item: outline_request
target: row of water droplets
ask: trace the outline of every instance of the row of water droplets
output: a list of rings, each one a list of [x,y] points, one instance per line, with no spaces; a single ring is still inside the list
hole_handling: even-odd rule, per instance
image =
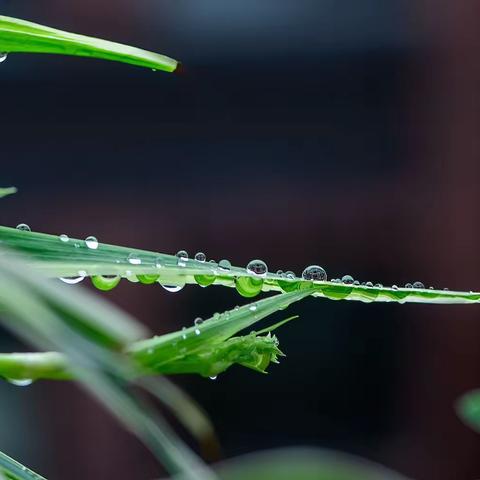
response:
[[[208,260],[212,265],[212,274],[198,275],[194,277],[201,286],[208,286],[216,280],[216,273],[230,272],[232,266],[229,260],[221,259],[218,263],[214,260]],[[263,282],[252,280],[247,277],[240,277],[236,279],[236,288],[243,296],[253,296],[261,291]],[[245,268],[246,272],[254,278],[265,278],[268,273],[268,268],[265,262],[259,259],[254,259],[248,263]],[[312,281],[327,281],[327,274],[324,268],[318,265],[310,265],[303,270],[302,279]],[[362,286],[372,288],[384,288],[381,283],[374,284],[370,281],[362,282],[356,280],[350,275],[345,275],[341,278],[333,278],[330,282],[355,286]],[[115,287],[120,281],[120,276],[98,276],[91,279],[98,289],[107,290]],[[138,279],[132,272],[126,271],[126,278],[134,282],[139,281],[143,283],[153,283],[158,280],[159,275],[138,275]],[[81,282],[88,275],[86,271],[81,270],[76,277],[61,277],[62,281],[69,284],[75,284]],[[186,267],[189,260],[189,254],[184,250],[179,250],[176,254],[178,267]],[[98,249],[99,243],[96,237],[88,236],[84,241],[87,248],[94,250]],[[275,275],[287,280],[296,280],[295,272],[278,270]],[[170,292],[179,292],[185,284],[171,285],[159,282],[162,287]],[[140,265],[143,260],[135,253],[130,253],[127,258],[128,262],[132,265]],[[411,283],[406,283],[404,288],[425,289],[425,285],[419,281]],[[203,263],[207,262],[207,256],[202,252],[198,252],[193,256],[195,261]],[[20,223],[16,228],[22,231],[32,231],[26,223]],[[61,242],[66,243],[70,241],[69,237],[65,234],[60,234],[59,238]],[[162,259],[158,258],[154,263],[157,268],[163,267]],[[392,285],[391,289],[398,290],[398,285]],[[75,247],[79,247],[79,243],[75,243]],[[433,290],[434,286],[428,288]]]

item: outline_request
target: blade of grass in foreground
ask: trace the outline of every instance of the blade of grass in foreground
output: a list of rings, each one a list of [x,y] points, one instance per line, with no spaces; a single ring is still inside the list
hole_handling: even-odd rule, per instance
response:
[[[132,394],[128,387],[135,365],[116,347],[137,339],[138,325],[131,319],[118,319],[116,310],[100,304],[92,295],[82,294],[62,285],[54,285],[26,267],[20,259],[9,259],[0,254],[0,320],[5,326],[22,338],[43,350],[56,350],[63,353],[67,359],[70,370],[75,378],[131,431],[139,437],[172,473],[185,473],[190,480],[209,480],[216,477],[176,436],[156,413]],[[97,337],[90,334],[97,329],[105,334],[106,338],[113,338],[113,342],[98,341]],[[111,324],[109,330],[104,329],[105,322]],[[92,328],[85,330],[78,325],[87,325]],[[65,320],[62,315],[68,312]],[[72,323],[72,316],[77,321]]]
[[[245,268],[230,266],[223,268],[220,264],[182,258],[171,255],[118,246],[99,243],[95,240],[87,241],[69,238],[65,235],[56,236],[4,227],[0,227],[0,240],[3,246],[20,251],[29,256],[29,264],[45,275],[51,277],[62,277],[72,283],[90,275],[95,286],[102,290],[108,290],[116,286],[122,277],[134,282],[147,283],[159,283],[170,291],[177,291],[187,284],[197,284],[203,286],[218,285],[236,288],[239,293],[246,297],[253,297],[263,291],[288,292],[310,287],[314,288],[313,296],[337,300],[350,300],[366,302],[405,302],[441,304],[474,303],[480,302],[480,293],[476,292],[452,291],[422,288],[404,288],[347,284],[329,281],[313,281],[298,277],[269,273],[260,276],[250,272]]]
[[[18,19],[0,15],[0,53],[22,52],[52,54],[70,55],[96,58],[115,61],[168,72],[173,72],[177,67],[177,61],[166,56],[126,45],[96,38],[67,32]]]

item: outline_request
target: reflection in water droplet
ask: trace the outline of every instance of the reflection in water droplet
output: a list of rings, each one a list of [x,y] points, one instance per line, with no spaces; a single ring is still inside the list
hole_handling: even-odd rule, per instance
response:
[[[195,259],[196,260],[200,262],[204,262],[206,261],[206,257],[205,253],[201,252],[197,252],[194,257]]]
[[[358,285],[360,285],[360,282],[357,280],[356,280],[352,283],[357,286]]]
[[[188,254],[185,250],[181,250],[176,253],[177,261],[177,265],[181,267],[185,267],[188,259]]]
[[[114,276],[102,276],[98,275],[91,278],[92,284],[98,289],[103,291],[107,291],[111,290],[116,287],[119,283],[122,277],[113,275]]]
[[[284,273],[283,270],[279,269],[281,270],[277,270],[276,275],[283,276]]]
[[[348,275],[344,275],[342,278],[342,283],[347,284],[353,284],[354,280],[352,276]]]
[[[85,242],[86,246],[90,249],[97,249],[98,247],[98,241],[96,237],[92,236],[88,236],[85,240]]]
[[[64,234],[61,234],[59,237],[60,241],[64,242],[65,243],[69,241],[69,239],[68,235]]]
[[[417,281],[413,283],[413,288],[420,289],[424,289],[425,287],[423,283],[419,281]]]
[[[259,276],[265,276],[268,272],[268,268],[265,262],[259,259],[254,259],[249,262],[246,267],[247,272],[254,275]]]
[[[376,282],[375,287],[379,288],[383,288],[383,284],[379,283],[377,283]]]
[[[20,386],[22,387],[31,385],[33,382],[33,380],[31,379],[7,379],[8,382],[16,386]]]
[[[7,58],[8,54],[4,52],[0,52],[0,63],[4,62]]]
[[[305,268],[305,269],[302,274],[302,277],[306,280],[326,281],[327,280],[327,276],[326,271],[320,266],[316,265],[312,265]]]
[[[24,223],[21,223],[16,226],[16,229],[22,231],[26,231],[30,232],[31,230],[31,229],[28,225]]]
[[[128,262],[133,265],[138,265],[142,263],[142,262],[138,255],[134,253],[131,253],[127,258]]]

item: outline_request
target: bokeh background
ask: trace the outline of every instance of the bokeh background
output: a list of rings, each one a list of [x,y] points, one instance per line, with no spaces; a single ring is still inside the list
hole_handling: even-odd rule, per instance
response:
[[[100,241],[166,252],[203,250],[213,259],[227,258],[239,266],[260,257],[273,269],[301,271],[306,264],[321,263],[332,278],[348,273],[359,279],[401,284],[413,280],[451,289],[479,289],[479,246],[480,4],[475,0],[419,0],[411,3],[398,0],[273,0],[230,2],[222,0],[102,0],[25,2],[0,0],[0,12],[56,27],[137,45],[181,59],[185,68],[179,76],[101,61],[36,55],[11,55],[0,67],[0,161],[2,186],[17,185],[20,193],[1,202],[1,223],[12,226],[25,221],[35,230],[79,237],[95,234]],[[453,407],[460,394],[480,384],[480,319],[477,307],[368,304],[309,300],[289,309],[302,317],[277,333],[287,357],[266,376],[235,367],[214,381],[189,376],[175,379],[213,416],[226,458],[255,450],[288,445],[322,446],[361,455],[420,480],[474,479],[480,476],[480,436],[461,423]],[[0,448],[52,479],[155,478],[160,468],[150,454],[74,384],[40,381],[27,389],[0,384]],[[244,302],[233,290],[189,287],[173,295],[156,286],[139,286],[125,282],[112,292],[98,293],[126,309],[160,334]],[[1,350],[27,349],[2,331]]]

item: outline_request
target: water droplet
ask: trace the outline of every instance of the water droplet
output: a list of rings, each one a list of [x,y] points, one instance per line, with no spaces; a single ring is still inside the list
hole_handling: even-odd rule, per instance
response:
[[[295,273],[292,271],[286,271],[285,273],[285,277],[289,279],[295,279],[296,277]]]
[[[185,285],[186,284],[180,285],[178,285],[164,284],[160,282],[159,282],[162,287],[166,290],[170,292],[175,293],[183,289]]]
[[[340,283],[340,279],[336,278],[334,278],[330,280],[332,281],[330,282],[335,283]]]
[[[4,62],[7,58],[8,54],[4,52],[0,52],[0,63]]]
[[[31,229],[28,225],[24,223],[21,223],[17,225],[16,228],[17,229],[21,231],[26,231],[30,232],[31,230]]]
[[[197,326],[201,325],[203,323],[203,319],[200,317],[196,317],[194,321],[194,325]]]
[[[413,285],[410,283],[406,283],[405,286],[405,288],[413,288]]]
[[[249,309],[251,311],[255,311],[257,310],[257,306],[254,304],[250,306]]]
[[[188,259],[188,254],[185,250],[181,250],[176,253],[177,261],[177,265],[181,267],[185,267]]]
[[[73,277],[60,277],[59,279],[63,282],[71,285],[79,283],[85,279],[86,274],[87,273],[82,271],[81,274],[79,271],[79,276]],[[85,273],[85,275],[82,274]]]
[[[240,295],[245,296],[243,297],[249,298],[253,297],[257,295],[261,292],[264,280],[262,278],[248,277],[239,277],[235,279],[235,285],[236,289]]]
[[[376,283],[375,286],[377,288],[383,288],[383,284],[380,283]]]
[[[184,339],[184,341],[187,337],[186,331],[186,327],[182,327],[182,339]]]
[[[155,260],[155,266],[158,268],[163,268],[163,262],[161,257],[157,257]]]
[[[200,335],[201,333],[200,329],[198,328],[197,327],[194,331],[196,335]]]
[[[434,287],[432,286],[429,287],[430,290],[434,290]]]
[[[212,380],[216,380],[217,378],[216,374],[215,376],[210,376],[209,378]]]
[[[450,288],[447,287],[443,288],[443,290],[448,291],[449,289]]]
[[[98,289],[103,291],[107,291],[111,290],[117,286],[121,280],[120,276],[102,276],[98,275],[91,278],[92,284]]]
[[[86,246],[90,249],[97,249],[98,247],[98,241],[96,237],[92,236],[88,236],[85,240],[85,242]]]
[[[16,386],[18,386],[22,387],[31,385],[33,382],[33,380],[31,379],[7,379],[8,382]]]
[[[395,290],[398,290],[398,286],[396,285],[392,285],[392,287],[391,288]]]
[[[327,280],[327,276],[326,271],[320,266],[316,265],[312,265],[305,268],[305,269],[302,274],[303,279],[308,280],[325,281]]]
[[[196,260],[200,262],[204,262],[206,261],[206,257],[205,253],[201,252],[197,252],[194,257],[195,259]]]
[[[420,289],[424,289],[425,287],[423,283],[419,281],[417,281],[413,283],[413,288]]]
[[[348,275],[344,275],[342,278],[342,283],[347,284],[353,284],[354,280],[352,276]]]
[[[140,283],[148,285],[155,283],[158,280],[159,276],[158,274],[137,274],[136,276]]]
[[[356,280],[352,283],[357,286],[361,284],[360,283],[358,280]]]
[[[266,276],[268,272],[268,268],[266,264],[266,263],[261,260],[257,259],[250,261],[247,265],[246,269],[248,273],[258,276]]]
[[[371,281],[367,281],[365,284],[366,287],[373,287],[373,283]]]
[[[138,265],[142,263],[142,262],[138,255],[134,253],[130,253],[127,258],[128,262],[133,265]]]
[[[229,261],[225,259],[221,259],[218,265],[220,269],[220,270],[224,271],[228,271],[231,269],[231,265],[230,261]]]
[[[283,270],[277,270],[276,275],[283,276],[284,273]]]

